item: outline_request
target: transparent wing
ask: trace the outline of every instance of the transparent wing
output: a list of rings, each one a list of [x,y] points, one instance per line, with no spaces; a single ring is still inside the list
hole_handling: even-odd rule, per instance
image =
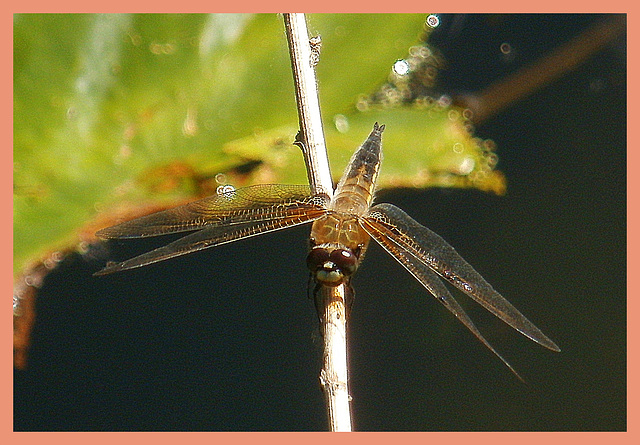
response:
[[[433,284],[439,280],[433,271],[464,292],[496,316],[532,340],[554,351],[560,351],[559,347],[504,298],[445,241],[439,236],[414,220],[402,210],[390,204],[380,204],[370,209],[368,214],[361,221],[363,228],[388,252],[408,270],[453,313],[486,345],[499,356],[477,331],[466,314],[462,310],[450,294],[442,292],[447,290],[442,283]]]
[[[370,225],[367,230],[373,238],[377,240],[383,248],[395,258],[401,264],[434,296],[461,322],[520,379],[522,379],[512,366],[493,347],[483,336],[467,314],[451,294],[441,280],[436,274],[423,264],[423,262],[409,251],[399,246],[387,232],[385,227],[379,225],[378,221],[374,220],[369,220],[365,223]]]
[[[178,256],[194,252],[226,243],[306,223],[318,218],[323,214],[324,210],[315,210],[297,216],[293,215],[280,219],[276,219],[238,223],[230,225],[215,225],[206,227],[196,232],[183,237],[171,243],[120,263],[111,263],[94,275],[103,275],[144,266]]]
[[[140,267],[160,261],[245,238],[310,222],[322,216],[325,212],[325,199],[320,196],[309,196],[309,188],[305,186],[262,185],[240,189],[231,194],[220,195],[193,202],[183,206],[156,213],[101,230],[97,235],[103,238],[116,239],[137,238],[190,231],[197,231],[166,245],[123,262],[109,264],[95,275],[103,275],[119,271]]]
[[[212,196],[177,207],[155,213],[103,229],[95,234],[102,239],[120,239],[148,237],[197,230],[207,226],[240,224],[252,221],[267,221],[305,212],[307,210],[324,206],[325,201],[318,196],[312,196],[308,185],[282,185],[267,184],[248,187]]]

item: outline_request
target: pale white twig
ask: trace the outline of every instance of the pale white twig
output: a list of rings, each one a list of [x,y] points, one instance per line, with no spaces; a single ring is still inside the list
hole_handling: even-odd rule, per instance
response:
[[[284,15],[284,19],[294,79],[300,126],[299,141],[302,146],[310,184],[314,193],[323,193],[331,197],[333,193],[333,185],[324,138],[314,66],[317,62],[318,54],[312,51],[304,14],[293,13]],[[321,371],[320,378],[326,402],[330,431],[351,431],[351,423],[347,379],[345,285],[335,287],[321,287],[318,291],[323,310],[320,314],[321,330],[323,338],[323,367]],[[314,38],[314,50],[318,47],[318,39]]]
[[[319,297],[323,304],[323,312],[321,316],[321,326],[323,338],[323,367],[320,375],[320,379],[325,397],[327,412],[331,431],[351,431],[350,399],[347,380],[348,376],[346,341],[345,285],[334,287],[321,287]]]
[[[284,14],[285,27],[288,41],[293,74],[300,128],[300,138],[311,187],[314,193],[324,193],[329,196],[333,196],[333,183],[329,165],[324,136],[314,67],[317,60],[317,54],[312,54],[306,23],[305,15],[300,13]]]

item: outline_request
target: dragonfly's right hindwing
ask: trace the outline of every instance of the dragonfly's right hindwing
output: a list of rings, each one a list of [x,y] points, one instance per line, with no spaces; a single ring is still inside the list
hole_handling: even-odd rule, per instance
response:
[[[430,269],[461,290],[489,311],[515,329],[532,340],[554,351],[560,350],[556,344],[543,333],[508,301],[494,289],[491,285],[442,238],[413,219],[399,208],[391,204],[380,204],[373,207],[363,219],[363,226],[371,236],[387,250],[385,238],[390,239],[397,250],[401,252],[408,252],[415,261],[410,262],[416,267]],[[402,264],[408,269],[407,264]]]

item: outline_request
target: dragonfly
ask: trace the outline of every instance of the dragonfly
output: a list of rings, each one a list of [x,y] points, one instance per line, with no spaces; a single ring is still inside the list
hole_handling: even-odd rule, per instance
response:
[[[120,240],[192,232],[168,244],[122,262],[110,262],[96,276],[142,267],[161,261],[231,242],[311,222],[310,248],[307,257],[307,265],[317,289],[345,285],[348,295],[353,295],[351,280],[363,259],[370,240],[374,240],[397,261],[518,377],[517,373],[484,337],[448,289],[445,282],[457,288],[526,337],[553,351],[560,351],[559,347],[499,293],[441,237],[416,221],[401,209],[390,203],[372,204],[382,157],[382,136],[385,126],[375,123],[369,136],[353,155],[338,184],[332,197],[324,193],[313,194],[309,185],[290,185],[264,184],[229,190],[191,203],[131,220],[101,230],[96,233],[99,238]]]

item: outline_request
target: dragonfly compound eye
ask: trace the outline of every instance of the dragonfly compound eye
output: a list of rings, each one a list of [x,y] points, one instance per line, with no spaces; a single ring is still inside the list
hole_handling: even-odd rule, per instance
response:
[[[358,261],[356,257],[351,250],[345,249],[337,249],[332,251],[329,258],[331,262],[335,263],[338,269],[342,271],[344,275],[350,275],[354,273],[357,269]]]
[[[357,258],[350,250],[344,249],[335,249],[330,252],[325,248],[317,247],[311,250],[307,258],[307,264],[313,275],[316,281],[328,286],[336,286],[342,284],[346,277],[354,273],[357,267]]]
[[[317,247],[312,249],[309,253],[307,257],[307,266],[313,273],[324,263],[329,260],[330,256],[328,250],[324,248]]]

